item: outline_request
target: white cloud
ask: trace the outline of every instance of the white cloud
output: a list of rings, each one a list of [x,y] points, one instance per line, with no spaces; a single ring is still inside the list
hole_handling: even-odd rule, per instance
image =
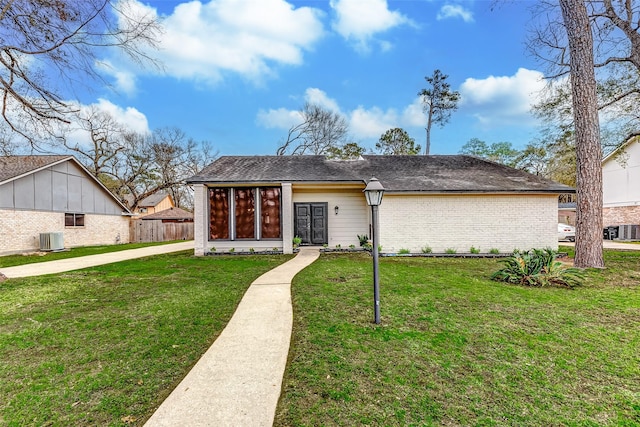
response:
[[[512,76],[490,76],[484,79],[469,78],[460,86],[461,98],[460,107],[473,114],[480,122],[488,127],[507,124],[521,124],[530,125],[534,123],[534,119],[530,112],[532,105],[536,102],[545,86],[544,75],[538,71],[521,68]]]
[[[336,100],[330,97],[323,90],[316,88],[307,88],[304,97],[305,101],[320,105],[330,110],[344,114],[348,120],[351,136],[357,139],[378,139],[386,130],[397,127],[423,127],[426,120],[420,98],[416,97],[412,103],[404,108],[400,114],[396,109],[390,108],[385,110],[376,106],[368,108],[360,106],[350,111],[343,111]],[[302,118],[298,110],[291,110],[284,108],[259,110],[256,119],[257,123],[266,128],[288,129],[292,126],[300,123]]]
[[[146,133],[150,132],[147,119],[145,115],[134,107],[121,107],[107,100],[100,98],[97,103],[87,106],[83,106],[80,108],[90,108],[91,106],[95,107],[98,111],[109,113],[117,122],[125,126],[129,130],[140,133]]]
[[[399,120],[397,112],[393,109],[389,109],[385,111],[377,107],[366,109],[360,106],[349,114],[350,130],[355,137],[360,138],[378,138],[387,130],[391,128],[398,127]]]
[[[99,69],[115,78],[115,82],[114,85],[117,90],[129,95],[133,95],[136,91],[136,78],[135,74],[129,71],[115,67],[111,61],[105,60],[99,62],[96,64]]]
[[[302,117],[298,110],[290,110],[283,108],[279,108],[277,109],[261,110],[260,109],[256,118],[256,122],[264,127],[269,129],[273,128],[280,129],[288,129],[297,124],[301,123]]]
[[[441,8],[437,15],[437,20],[442,20],[452,18],[459,18],[466,22],[473,22],[474,20],[472,12],[460,5],[445,4]]]
[[[83,104],[78,104],[72,101],[68,103],[74,105],[82,113],[91,113],[91,111],[108,113],[115,121],[130,131],[141,133],[150,133],[147,117],[141,112],[133,107],[122,107],[111,102],[105,99],[100,98],[96,103],[87,105]],[[72,123],[64,126],[67,140],[85,147],[91,143],[90,134],[85,130],[83,130],[81,125],[72,119]]]
[[[321,19],[323,12],[318,9],[307,7],[296,8],[285,0],[265,0],[255,1],[233,0],[212,0],[206,3],[196,0],[178,4],[170,15],[158,17],[156,9],[137,0],[133,0],[134,14],[155,16],[161,19],[164,30],[159,44],[160,50],[149,54],[162,62],[164,71],[167,75],[182,79],[191,79],[211,84],[221,81],[227,73],[235,73],[259,83],[265,76],[273,75],[277,65],[298,65],[302,63],[304,52],[312,49],[314,45],[325,33]]]
[[[302,122],[302,116],[299,110],[290,110],[283,108],[277,108],[279,109],[259,110],[256,120],[257,123],[267,128],[273,128],[288,129],[293,126]],[[339,113],[341,112],[340,108],[336,100],[327,96],[327,93],[317,88],[307,88],[304,97],[305,102],[318,105],[328,110]]]
[[[369,50],[369,41],[378,33],[386,31],[394,27],[404,24],[412,24],[411,20],[397,11],[390,11],[386,0],[330,0],[330,6],[334,9],[336,16],[333,25],[334,30],[346,39],[354,42],[357,50],[365,52]],[[386,42],[382,42],[380,47],[384,50],[390,50],[390,43]]]
[[[305,92],[305,101],[309,103],[318,105],[323,107],[331,111],[336,112],[341,112],[340,108],[336,100],[331,98],[327,96],[326,92],[323,91],[317,88],[308,88]]]

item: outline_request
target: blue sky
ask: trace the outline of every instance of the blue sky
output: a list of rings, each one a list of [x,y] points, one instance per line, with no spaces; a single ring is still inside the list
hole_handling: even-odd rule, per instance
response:
[[[405,0],[401,1],[367,0],[287,1],[283,0],[133,1],[139,13],[157,14],[165,27],[159,51],[151,53],[164,63],[163,69],[140,68],[121,57],[104,57],[103,73],[111,86],[99,87],[82,97],[81,103],[109,111],[136,131],[175,125],[197,140],[207,140],[224,155],[274,154],[305,101],[315,102],[345,115],[350,124],[351,139],[370,149],[387,128],[402,127],[424,147],[426,120],[416,94],[427,85],[423,78],[437,68],[448,74],[451,86],[463,94],[459,109],[444,128],[433,127],[431,154],[454,154],[473,136],[489,142],[509,141],[520,148],[537,136],[539,128],[528,109],[543,85],[541,67],[525,50],[526,32],[532,2],[456,1]]]

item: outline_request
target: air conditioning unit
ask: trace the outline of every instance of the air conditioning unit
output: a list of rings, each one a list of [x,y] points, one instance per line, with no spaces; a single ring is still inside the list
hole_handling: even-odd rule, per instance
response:
[[[640,225],[622,225],[619,227],[620,231],[618,237],[621,240],[640,240]]]
[[[64,240],[62,232],[52,232],[48,233],[40,233],[40,251],[59,251],[64,250]]]

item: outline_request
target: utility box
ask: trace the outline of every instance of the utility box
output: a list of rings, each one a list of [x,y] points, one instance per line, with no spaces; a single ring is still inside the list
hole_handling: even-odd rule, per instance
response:
[[[62,232],[51,232],[47,233],[40,233],[40,251],[59,251],[64,250],[64,238]]]

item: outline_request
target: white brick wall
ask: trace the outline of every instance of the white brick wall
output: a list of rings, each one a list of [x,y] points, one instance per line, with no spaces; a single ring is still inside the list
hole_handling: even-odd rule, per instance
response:
[[[381,243],[383,252],[396,252],[403,248],[419,253],[422,247],[429,246],[436,252],[444,252],[447,248],[455,249],[458,253],[469,252],[470,247],[480,248],[481,252],[489,252],[493,247],[503,252],[510,252],[514,249],[523,249],[551,247],[557,248],[557,195],[493,195],[405,196],[385,194],[380,210]]]
[[[116,236],[120,235],[120,243],[129,243],[129,218],[124,216],[85,214],[85,227],[75,228],[68,228],[64,226],[64,213],[21,210],[0,209],[0,254],[7,254],[39,250],[39,234],[49,232],[63,232],[65,248],[80,246],[116,244]]]

